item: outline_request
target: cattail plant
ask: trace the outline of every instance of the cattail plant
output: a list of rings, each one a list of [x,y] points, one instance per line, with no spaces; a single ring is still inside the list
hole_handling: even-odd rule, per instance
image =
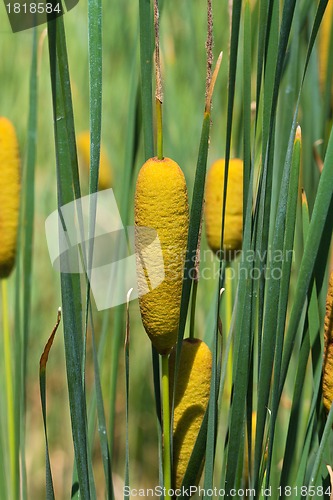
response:
[[[7,408],[7,431],[10,462],[10,473],[11,497],[14,499],[18,498],[18,484],[17,480],[18,468],[17,442],[15,430],[15,413],[14,390],[12,363],[12,344],[10,336],[10,330],[8,306],[7,279],[12,271],[15,263],[17,237],[19,214],[20,190],[20,164],[18,143],[14,126],[6,117],[0,117],[0,236],[1,240],[0,249],[0,271],[2,303],[3,341],[5,377],[5,388]]]
[[[323,403],[327,412],[329,411],[333,400],[333,271],[330,276],[326,302],[326,310],[324,328],[324,349],[323,372],[322,386],[323,392]]]
[[[241,249],[242,245],[243,217],[243,162],[239,159],[231,159],[229,163],[227,194],[225,213],[225,220],[223,244],[226,258],[232,259],[237,251]],[[222,210],[225,168],[225,159],[219,159],[211,167],[207,175],[205,213],[206,231],[208,243],[213,252],[218,252],[221,244]]]
[[[196,338],[188,338],[183,341],[181,350],[179,370],[175,390],[175,404],[173,426],[173,484],[174,488],[180,488],[205,414],[209,400],[212,366],[212,354],[208,346],[202,341]],[[169,362],[171,375],[170,380],[170,393],[173,389],[173,377],[175,368],[176,356],[175,350],[173,350],[170,356]],[[201,469],[196,480],[196,486],[200,479]]]
[[[113,182],[112,173],[112,169],[104,146],[101,143],[100,154],[99,176],[98,183],[98,189],[103,190],[112,187]],[[77,137],[77,147],[78,151],[79,163],[87,174],[89,173],[90,159],[90,131],[84,131],[79,133]]]
[[[162,355],[163,430],[164,436],[163,455],[164,484],[168,491],[171,486],[170,416],[169,409],[169,379],[168,356],[177,339],[182,287],[184,260],[187,242],[188,220],[188,205],[186,184],[184,176],[178,164],[168,158],[158,158],[150,158],[140,170],[136,186],[135,205],[137,276],[141,317],[146,331],[158,353]],[[152,272],[155,277],[161,276],[162,283],[153,289],[151,285]],[[152,243],[152,230],[157,232],[158,240],[157,246]],[[170,498],[167,493],[166,499]]]
[[[20,186],[20,164],[18,143],[15,130],[13,125],[6,117],[0,117],[0,233],[1,237],[0,254],[0,278],[7,278],[10,274],[14,266],[15,260],[19,210]]]
[[[163,451],[163,467],[164,485],[167,491],[165,498],[170,500],[171,476],[171,456],[169,396],[169,370],[168,359],[170,351],[177,341],[183,278],[185,253],[186,253],[189,216],[187,189],[184,175],[178,164],[169,158],[163,156],[162,104],[163,100],[159,48],[159,21],[158,0],[154,0],[156,91],[155,95],[157,132],[157,156],[147,160],[140,170],[136,184],[135,203],[135,210],[137,274],[140,310],[144,327],[156,350],[161,355],[162,375]],[[152,277],[163,282],[157,287],[152,286]],[[154,237],[158,236],[157,245]]]
[[[141,295],[139,299],[141,315],[144,327],[154,346],[160,354],[168,354],[176,342],[177,337],[183,274],[183,267],[187,241],[188,219],[188,205],[186,184],[184,176],[178,164],[169,158],[151,158],[141,168],[137,181],[135,200],[136,250],[138,263],[137,270],[138,288]],[[152,276],[148,276],[152,271],[155,280],[160,274],[162,283],[156,289],[151,289]],[[152,231],[144,228],[150,228],[156,232],[160,243],[156,246],[151,244]],[[163,259],[161,260],[160,248],[162,252]],[[149,293],[141,294],[149,290]]]

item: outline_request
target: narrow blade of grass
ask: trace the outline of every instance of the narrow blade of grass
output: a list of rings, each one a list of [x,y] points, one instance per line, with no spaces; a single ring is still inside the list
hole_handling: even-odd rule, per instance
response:
[[[257,70],[256,93],[256,109],[259,110],[260,94],[261,91],[262,77],[266,54],[266,40],[268,37],[270,26],[270,17],[268,17],[269,5],[268,0],[262,0],[260,3],[259,24],[258,35],[258,49]],[[258,115],[257,113],[256,118],[257,122]]]
[[[320,365],[318,365],[316,371],[314,378],[314,384],[313,395],[310,408],[307,428],[306,433],[302,450],[302,455],[300,459],[296,478],[295,485],[299,488],[306,483],[306,473],[311,452],[311,445],[315,442],[316,426],[318,422],[316,418],[316,408],[318,401],[318,395],[320,391],[321,380],[322,370]],[[297,498],[301,498],[300,493]]]
[[[201,222],[206,171],[210,128],[210,113],[205,112],[202,127],[198,157],[190,216],[185,265],[184,266],[184,274],[182,290],[180,313],[179,326],[176,351],[175,373],[174,378],[175,382],[173,387],[171,421],[171,428],[173,428],[173,413],[175,394],[175,389],[177,381],[180,357],[181,347],[185,329],[192,284],[191,271],[197,250]],[[171,437],[171,451],[172,449],[172,435]]]
[[[295,127],[295,122],[292,127],[292,131],[286,161],[285,171],[282,180],[280,196],[281,202],[283,198],[283,192],[287,192],[287,204],[283,208],[283,202],[279,204],[277,222],[280,215],[285,219],[285,224],[282,247],[281,249],[283,258],[281,269],[281,277],[279,285],[279,296],[276,320],[277,324],[275,335],[274,379],[272,393],[272,410],[270,418],[270,427],[268,445],[268,456],[266,476],[266,486],[269,487],[270,473],[272,458],[277,416],[279,401],[279,379],[283,347],[283,337],[285,328],[290,280],[292,260],[290,256],[293,252],[293,246],[295,230],[297,201],[298,197],[299,175],[301,159],[301,132],[299,127],[294,141],[293,138]]]
[[[70,83],[63,18],[59,17],[55,20],[48,22],[50,69],[52,93],[56,157],[57,161],[57,181],[58,203],[59,208],[80,196],[79,181],[75,141],[75,135]],[[85,395],[82,385],[82,358],[83,354],[82,331],[82,314],[80,276],[75,274],[61,273],[61,286],[63,311],[66,364],[73,438],[80,494],[84,500],[90,498],[91,490],[90,486],[91,478],[88,464],[89,460],[87,449],[86,409]]]
[[[223,249],[225,219],[224,214],[225,214],[229,165],[231,146],[231,140],[233,119],[234,101],[235,96],[236,74],[238,52],[239,34],[240,28],[241,6],[242,2],[238,0],[235,0],[232,5],[231,24],[231,35],[229,61],[228,83],[227,121],[225,151],[225,160],[224,185],[222,203],[222,217],[221,240],[221,249]],[[224,274],[222,271],[222,251],[219,264],[219,287],[218,294],[223,285],[224,279]],[[218,317],[218,309],[217,311],[216,318]]]
[[[102,5],[100,0],[89,0],[88,5],[88,30],[89,52],[89,98],[90,104],[89,108],[90,112],[90,158],[89,195],[97,192],[98,188],[100,153],[102,110]],[[112,476],[112,464],[107,435],[105,414],[100,376],[97,350],[95,337],[93,317],[90,299],[90,287],[89,282],[87,284],[86,309],[86,317],[88,321],[89,313],[92,331],[93,358],[95,382],[96,402],[98,422],[98,430],[102,455],[103,468],[106,485],[106,494],[108,499],[114,499]],[[96,221],[97,197],[90,197],[89,214],[89,231],[88,238],[89,242],[88,265],[88,280],[93,259],[93,247]],[[88,322],[86,321],[85,337],[86,339]]]
[[[275,114],[279,85],[282,73],[283,63],[293,15],[295,6],[293,1],[285,4],[282,20],[280,41],[279,42],[278,63],[276,72],[272,103],[272,107],[271,130],[274,131],[274,122],[273,118]],[[265,404],[264,401],[268,402],[268,396],[267,385],[265,399],[261,401],[260,391],[262,391],[262,387],[259,383],[258,406],[259,410],[258,415],[258,422],[256,434],[255,470],[255,477],[259,478],[258,475],[260,464],[261,446],[264,427],[263,409]],[[294,122],[295,124],[300,94],[308,65],[308,63],[316,34],[315,28],[313,30],[311,36],[302,80],[297,103],[296,110],[294,117]],[[281,373],[282,378],[284,381],[287,368],[284,361],[285,355],[283,355]],[[291,354],[292,347],[290,343],[286,350]],[[314,25],[316,27],[318,23],[318,11],[317,13]],[[298,319],[300,319],[301,311],[300,307]],[[287,359],[289,364],[290,355]],[[279,393],[281,394],[281,383]],[[296,334],[296,327],[293,333]]]
[[[205,450],[205,468],[204,485],[205,491],[204,500],[211,497],[207,492],[213,485],[215,454],[216,448],[217,426],[219,391],[221,374],[221,355],[220,360],[218,355],[219,349],[222,356],[222,350],[219,346],[220,333],[219,333],[218,324],[215,330],[215,335],[212,352],[212,369],[210,389],[210,395],[208,407],[208,413],[207,436]]]
[[[321,441],[318,449],[316,453],[315,461],[310,474],[310,480],[308,484],[309,487],[317,485],[318,478],[322,464],[322,460],[325,448],[331,435],[333,420],[333,405],[332,405],[328,414],[327,419]],[[310,494],[308,494],[307,498],[310,498]]]
[[[316,382],[318,370],[321,370],[321,356],[320,341],[318,346],[318,336],[320,324],[318,312],[318,303],[315,283],[313,283],[311,295],[307,313],[308,315],[308,331],[305,332],[299,354],[296,378],[295,379],[294,392],[285,449],[285,456],[279,485],[283,488],[288,485],[295,483],[296,479],[292,481],[292,472],[296,467],[297,463],[302,463],[302,460],[297,460],[296,453],[296,441],[298,437],[297,430],[299,424],[299,420],[304,412],[301,402],[301,398],[303,390],[303,382],[305,377],[307,364],[309,355],[312,349],[313,383],[313,402],[317,400],[319,386]],[[310,223],[307,202],[303,192],[302,203],[302,212],[303,232],[304,240],[306,240]],[[300,486],[304,484],[304,479],[305,469],[304,469],[302,481],[298,483]],[[305,441],[303,449],[307,449],[307,441]],[[308,425],[312,421],[311,416],[312,412],[310,410],[310,418]],[[311,427],[308,427],[308,432],[310,432]]]
[[[202,130],[199,149],[197,165],[190,215],[190,219],[188,237],[186,258],[181,302],[179,328],[177,344],[177,352],[175,372],[175,380],[177,380],[178,367],[177,362],[180,358],[181,345],[184,333],[187,315],[192,283],[190,272],[194,261],[191,259],[195,257],[198,242],[202,211],[207,161],[210,124],[210,113],[205,113],[202,126]]]
[[[130,359],[129,355],[130,339],[130,326],[129,307],[129,303],[127,300],[126,319],[126,328],[125,347],[124,351],[125,359],[125,387],[126,409],[125,415],[126,423],[126,432],[125,455],[125,471],[124,486],[128,488],[129,486],[129,423],[129,387]],[[130,497],[129,494],[124,493],[124,499],[129,500]]]
[[[2,415],[0,415],[0,490],[7,499],[8,495],[7,489],[6,472],[6,463],[4,457],[4,453],[3,453],[6,448],[4,445],[3,435],[4,423],[2,417]]]
[[[251,40],[251,12],[249,0],[247,0],[245,4],[244,23],[243,63],[243,86],[244,102],[243,106],[244,122],[244,142],[243,146],[244,162],[244,179],[243,202],[243,220],[245,220],[247,203],[247,198],[249,193],[249,189],[251,166],[251,61],[251,45],[248,40]]]
[[[324,168],[319,183],[309,229],[308,237],[306,241],[298,278],[296,288],[295,299],[293,305],[286,335],[284,352],[282,362],[280,386],[280,393],[282,391],[288,368],[295,337],[298,325],[313,273],[321,239],[327,219],[330,221],[331,233],[332,231],[333,221],[329,215],[329,210],[332,203],[333,189],[333,185],[331,181],[333,174],[333,134],[331,134],[327,152],[325,159]]]
[[[44,428],[45,440],[46,462],[46,496],[47,500],[54,500],[55,497],[49,454],[47,427],[46,399],[46,367],[50,350],[52,346],[56,332],[58,328],[60,322],[61,316],[61,310],[58,311],[57,321],[53,330],[44,349],[44,351],[40,359],[39,377],[40,389],[40,395],[42,407],[43,422]]]
[[[228,445],[227,449],[226,470],[222,472],[221,476],[225,478],[225,488],[228,493],[233,488],[237,479],[237,473],[239,461],[239,452],[241,445],[241,441],[244,431],[246,400],[250,369],[251,358],[250,354],[252,342],[253,342],[251,328],[252,300],[252,289],[253,283],[250,278],[253,262],[249,259],[242,259],[240,263],[239,272],[239,279],[234,316],[234,325],[232,324],[228,340],[234,336],[233,394],[229,416]],[[251,237],[252,229],[252,197],[248,196],[247,202],[245,223],[244,224],[243,247],[244,256],[252,247]],[[254,172],[252,168],[251,172],[249,192],[252,192]],[[226,366],[228,358],[226,356],[224,365]],[[222,381],[223,379],[223,369],[222,371]]]
[[[102,455],[104,475],[106,482],[106,498],[109,500],[114,500],[114,495],[112,477],[112,462],[108,442],[107,432],[102,390],[99,370],[98,355],[95,337],[94,325],[93,321],[91,305],[90,306],[90,317],[92,337],[93,354],[95,383],[96,401],[98,421],[98,430]]]
[[[225,487],[227,495],[230,495],[237,482],[239,459],[240,461],[240,452],[244,430],[246,398],[249,380],[250,358],[250,352],[252,341],[250,333],[251,332],[252,286],[251,279],[241,280],[239,286],[239,306],[237,310],[240,320],[236,319],[235,334],[239,339],[241,334],[242,340],[237,343],[238,349],[235,348],[234,356],[235,366],[234,372],[235,376],[233,386],[233,393],[231,407],[228,450],[226,469],[226,474]],[[253,263],[249,263],[244,267],[248,273],[249,277]]]
[[[124,226],[128,226],[132,207],[129,201],[133,185],[133,176],[135,161],[138,152],[140,135],[141,124],[139,107],[140,103],[137,53],[136,42],[133,49],[131,69],[127,127],[126,142],[123,173],[123,180],[121,187],[119,205],[121,216]],[[119,355],[123,330],[124,312],[124,305],[118,305],[115,310],[113,325],[113,332],[111,344],[111,357],[110,390],[109,395],[110,401],[109,416],[109,428],[110,450],[112,455],[114,434],[115,407],[116,397],[118,366]],[[103,345],[105,345],[107,330],[107,314],[103,323]],[[121,256],[122,247],[119,250]],[[101,341],[100,340],[100,346],[102,350]]]
[[[15,394],[16,420],[15,424],[17,445],[17,456],[21,455],[21,478],[22,498],[25,500],[27,493],[27,483],[25,457],[25,420],[26,398],[27,363],[30,325],[32,282],[32,260],[34,235],[35,171],[37,140],[38,81],[37,76],[37,29],[33,29],[29,90],[29,109],[27,129],[27,153],[23,176],[20,216],[18,240],[17,245],[18,250],[17,257],[17,270],[15,278],[15,334],[16,338],[15,347],[15,366]],[[23,274],[23,315],[21,314],[22,304],[22,289],[21,280]],[[19,467],[17,473],[17,483],[20,484]]]

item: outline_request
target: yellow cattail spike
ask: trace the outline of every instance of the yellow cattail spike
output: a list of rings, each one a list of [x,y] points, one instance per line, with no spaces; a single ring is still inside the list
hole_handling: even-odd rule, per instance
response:
[[[135,199],[135,210],[137,273],[140,309],[144,327],[154,346],[161,355],[169,352],[177,340],[184,262],[187,243],[188,223],[189,218],[186,182],[182,171],[176,162],[168,158],[161,160],[152,157],[142,166],[137,179]],[[156,232],[160,243],[156,243]],[[156,288],[151,284],[160,283]],[[143,228],[152,228],[147,231]]]
[[[327,412],[329,411],[333,400],[333,271],[330,276],[330,277],[326,302],[326,310],[324,328],[324,349],[323,372],[322,386],[323,388],[323,400],[324,406]]]
[[[241,249],[242,245],[243,215],[243,162],[239,159],[231,159],[229,162],[227,194],[224,233],[224,242],[225,258],[228,260],[233,259],[237,251]],[[221,241],[222,215],[222,209],[224,182],[225,160],[220,158],[212,166],[209,171],[207,176],[205,202],[205,215],[207,240],[210,247],[214,252],[219,252]]]
[[[173,470],[174,488],[180,488],[202,423],[207,407],[209,399],[212,367],[212,355],[210,350],[206,344],[201,340],[188,338],[183,340],[180,358],[179,369],[175,391],[175,404],[173,426]],[[169,361],[170,371],[170,394],[172,394],[176,353],[174,349],[171,353]],[[199,481],[202,470],[200,470],[197,478],[196,485]]]
[[[105,149],[101,143],[100,154],[99,176],[98,187],[100,190],[107,189],[112,187],[112,171],[110,163]],[[77,135],[77,147],[78,151],[79,163],[84,169],[88,174],[90,163],[90,131],[84,131]]]
[[[329,0],[325,11],[319,31],[319,76],[320,86],[323,92],[325,87],[325,83],[326,79],[329,50],[330,39],[332,26],[333,8],[333,0]]]
[[[15,262],[20,196],[20,164],[18,143],[14,127],[10,121],[6,118],[0,116],[0,242],[0,278],[7,278],[12,270]]]

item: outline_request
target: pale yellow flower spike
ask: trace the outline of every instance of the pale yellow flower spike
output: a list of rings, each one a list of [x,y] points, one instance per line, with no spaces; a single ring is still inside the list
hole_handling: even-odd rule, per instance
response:
[[[182,345],[177,382],[175,392],[175,405],[173,427],[173,483],[174,488],[180,488],[202,423],[209,401],[212,366],[212,355],[210,350],[204,342],[198,339],[185,339]],[[175,364],[176,353],[173,349],[169,359],[171,376],[170,383],[170,394],[173,389],[173,379]],[[202,470],[201,469],[196,479],[196,484],[198,484]]]
[[[18,224],[19,214],[20,192],[20,164],[18,143],[14,127],[10,121],[6,118],[0,116],[0,242],[0,278],[6,278],[10,275],[15,263]]]
[[[112,174],[112,169],[105,149],[102,143],[101,145],[100,152],[99,179],[98,186],[99,190],[107,189],[112,187],[113,183]],[[84,131],[79,133],[76,140],[77,142],[77,146],[79,163],[83,168],[88,176],[89,172],[90,162],[90,131]]]
[[[187,191],[184,175],[178,164],[169,158],[159,160],[155,157],[150,159],[142,166],[137,179],[135,199],[135,208],[137,275],[140,310],[144,327],[154,346],[160,354],[167,354],[176,342],[177,338],[185,254],[187,245],[187,240],[189,217]],[[157,235],[159,239],[159,244],[151,240]],[[154,289],[153,282],[161,284]],[[144,231],[144,227],[157,231]]]
[[[224,237],[224,250],[227,252],[225,256],[228,260],[233,258],[238,250],[242,249],[243,213],[243,162],[239,159],[231,159],[229,162],[227,195],[225,216]],[[205,215],[207,242],[214,253],[219,251],[221,242],[222,214],[222,208],[224,184],[225,159],[219,159],[213,164],[208,173],[206,182],[205,205]]]

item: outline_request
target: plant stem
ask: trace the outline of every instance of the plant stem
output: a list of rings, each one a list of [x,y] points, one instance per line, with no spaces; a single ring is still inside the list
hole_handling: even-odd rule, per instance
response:
[[[155,93],[156,111],[157,145],[157,156],[159,160],[163,160],[163,140],[162,117],[162,112],[163,92],[162,87],[161,68],[160,64],[159,41],[159,17],[158,0],[154,0],[154,20],[155,42],[155,71],[156,89]]]
[[[10,467],[10,477],[12,488],[12,499],[17,500],[16,468],[16,443],[14,423],[15,422],[14,403],[13,383],[12,362],[11,346],[9,326],[8,303],[7,284],[7,280],[3,279],[1,284],[2,294],[2,311],[3,321],[4,343],[4,360],[6,387],[7,409],[7,420],[9,445]]]
[[[226,334],[229,335],[230,333],[230,329],[232,314],[232,276],[230,264],[226,266],[225,273],[225,320]],[[232,381],[232,369],[233,371],[232,354],[233,348],[231,344],[227,367],[227,378],[228,382],[227,386],[231,393]]]
[[[165,500],[171,500],[170,492],[171,486],[171,464],[170,441],[170,417],[169,394],[169,372],[168,355],[162,355],[162,400],[163,422],[163,468],[164,486],[166,492],[164,496]]]
[[[230,264],[226,266],[225,285],[225,295],[226,303],[225,301],[226,317],[226,332],[229,332],[230,327],[231,323],[232,313],[232,274]]]
[[[195,319],[196,301],[197,293],[198,281],[196,278],[193,282],[192,295],[191,308],[190,325],[189,334],[189,338],[194,338],[194,331]]]
[[[162,103],[157,97],[156,99],[156,112],[157,140],[157,156],[159,160],[163,160],[163,138],[162,117]]]

